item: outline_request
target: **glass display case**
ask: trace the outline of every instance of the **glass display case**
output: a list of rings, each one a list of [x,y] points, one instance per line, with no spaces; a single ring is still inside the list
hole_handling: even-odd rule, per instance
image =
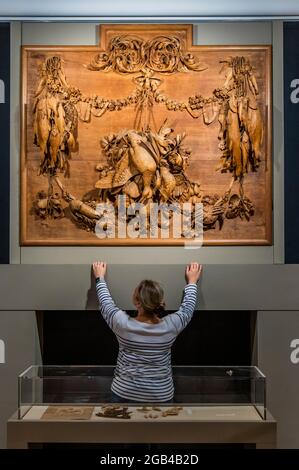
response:
[[[23,420],[30,419],[102,419],[106,418],[155,419],[179,419],[184,418],[200,420],[266,420],[266,400],[265,396],[266,378],[258,368],[253,366],[244,367],[234,366],[173,366],[173,373],[175,392],[173,403],[133,403],[111,404],[111,395],[110,388],[114,372],[114,366],[31,366],[18,377],[19,396],[18,417]]]

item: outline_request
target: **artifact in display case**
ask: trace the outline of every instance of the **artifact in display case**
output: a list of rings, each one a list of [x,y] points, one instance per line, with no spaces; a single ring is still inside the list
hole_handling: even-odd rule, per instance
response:
[[[73,420],[71,419],[80,420],[87,420],[91,418],[93,411],[93,407],[83,406],[84,407],[78,406],[48,406],[46,410],[42,415],[41,419],[46,420],[58,420],[56,421],[68,419]]]
[[[234,244],[271,244],[272,221],[271,166],[271,46],[195,46],[192,42],[192,25],[157,25],[101,25],[100,46],[23,46],[21,190],[21,244],[29,245],[175,245],[202,238],[205,245]]]
[[[257,421],[266,420],[266,409],[265,394],[266,378],[257,367],[173,366],[173,374],[175,393],[173,403],[111,403],[111,393],[110,388],[114,373],[114,367],[110,366],[32,366],[19,376],[19,408],[18,415],[20,420],[49,420],[66,421],[70,420],[109,421],[121,420],[138,421],[164,421],[201,420],[240,421],[244,420]]]

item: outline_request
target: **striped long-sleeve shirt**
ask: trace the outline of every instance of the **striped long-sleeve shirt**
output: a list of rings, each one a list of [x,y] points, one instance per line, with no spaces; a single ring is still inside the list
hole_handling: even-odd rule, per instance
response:
[[[179,333],[184,329],[191,319],[196,305],[197,293],[197,284],[187,284],[184,289],[184,295],[182,303],[178,311],[166,316],[157,324],[152,324],[138,321],[117,307],[114,302],[104,279],[97,279],[96,288],[101,314],[118,339],[119,347],[119,352],[111,388],[114,393],[123,398],[141,402],[162,402],[172,400],[174,392],[171,363],[171,347]]]

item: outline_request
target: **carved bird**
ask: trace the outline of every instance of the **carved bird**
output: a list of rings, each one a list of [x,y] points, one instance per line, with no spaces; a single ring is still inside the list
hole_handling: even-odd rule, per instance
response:
[[[167,202],[171,196],[176,186],[176,181],[174,176],[169,170],[166,166],[161,166],[160,170],[161,178],[161,186],[159,190],[164,200],[164,202]]]
[[[127,135],[130,146],[129,152],[131,161],[138,171],[142,176],[143,182],[143,190],[142,194],[141,201],[142,202],[151,198],[153,194],[151,184],[155,175],[157,165],[155,160],[151,154],[142,144],[144,144],[144,139],[137,133],[133,131],[129,131]]]

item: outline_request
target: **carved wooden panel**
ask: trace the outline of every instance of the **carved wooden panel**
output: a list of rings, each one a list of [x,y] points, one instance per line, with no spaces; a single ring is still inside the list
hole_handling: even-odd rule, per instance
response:
[[[272,224],[271,163],[271,46],[193,46],[191,25],[102,25],[100,47],[80,46],[23,46],[22,103],[21,193],[21,243],[25,245],[171,245],[184,243],[195,227],[196,210],[201,207],[203,211],[204,245],[239,244],[271,244]],[[170,227],[176,211],[183,213],[183,204],[189,203],[192,210],[189,231],[184,226],[180,237],[170,229],[170,238],[162,238],[160,230],[164,223],[159,215],[155,237],[149,229],[149,214],[154,203],[174,205],[175,209],[170,215]],[[141,203],[146,219],[143,232],[133,219],[140,209]],[[99,202],[114,208],[114,213],[99,211]],[[110,234],[105,238],[99,238],[97,229],[99,225]],[[121,205],[125,212],[124,220],[120,221]],[[124,231],[119,236],[121,223]]]

